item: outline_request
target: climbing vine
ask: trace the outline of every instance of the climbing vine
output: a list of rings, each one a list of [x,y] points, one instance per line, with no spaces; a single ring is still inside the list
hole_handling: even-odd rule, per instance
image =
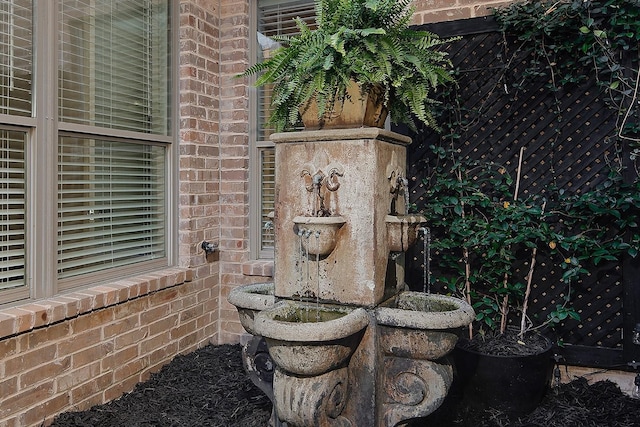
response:
[[[524,83],[527,78],[547,73],[549,77],[548,88],[557,94],[562,87],[594,78],[597,86],[606,93],[606,104],[617,112],[615,134],[610,137],[630,142],[632,160],[640,156],[640,99],[638,95],[640,80],[640,3],[636,0],[608,0],[604,1],[575,0],[571,1],[529,1],[516,3],[495,10],[495,15],[506,37],[514,37],[520,42],[518,50],[527,51],[531,58],[520,83]],[[556,111],[560,116],[563,111]]]
[[[527,317],[531,316],[532,324],[559,324],[579,317],[571,302],[575,285],[626,256],[636,258],[640,250],[640,174],[636,163],[640,158],[640,109],[638,94],[640,58],[640,2],[636,0],[613,0],[603,1],[566,0],[562,1],[530,1],[515,3],[494,12],[505,42],[498,58],[482,82],[465,80],[479,90],[468,100],[458,95],[472,91],[453,87],[441,94],[438,116],[443,132],[436,138],[423,138],[433,145],[419,167],[425,170],[423,204],[417,207],[429,220],[433,235],[432,246],[437,258],[433,285],[465,296],[473,303],[480,328],[503,328],[507,314],[522,313],[521,330],[525,329]],[[505,146],[499,138],[509,139],[509,133],[524,132],[509,128],[509,121],[496,118],[494,114],[517,115],[518,111],[495,108],[497,98],[534,99],[530,88],[542,86],[552,95],[541,106],[543,115],[553,117],[540,133],[553,129],[552,137],[544,136],[544,160],[533,166],[538,169],[549,168],[548,180],[538,195],[519,190],[520,165],[511,177],[507,165],[498,163],[491,149]],[[554,155],[571,144],[571,129],[564,129],[572,118],[565,98],[568,93],[579,94],[577,103],[593,102],[592,87],[601,92],[597,99],[613,111],[613,124],[608,115],[604,139],[578,143],[606,145],[604,174],[596,185],[586,180],[557,184]],[[556,307],[547,307],[547,318],[537,317],[542,313],[527,314],[530,284],[546,271],[535,264],[538,257],[540,263],[559,267],[565,287],[559,291]],[[457,69],[458,76],[471,70]],[[632,173],[623,178],[626,166]],[[470,148],[482,147],[480,154]],[[601,111],[600,104],[591,111]],[[523,150],[518,157],[522,163]]]

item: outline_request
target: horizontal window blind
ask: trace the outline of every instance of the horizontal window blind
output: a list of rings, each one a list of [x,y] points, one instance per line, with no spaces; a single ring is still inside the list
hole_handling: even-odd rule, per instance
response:
[[[33,46],[32,35],[32,0],[3,0],[0,4],[0,113],[19,116],[31,116],[32,110],[32,63]]]
[[[25,151],[26,133],[17,131],[0,130],[0,289],[7,289],[25,285],[25,192],[26,188],[25,173]]]
[[[315,9],[313,1],[307,0],[305,1],[284,1],[277,3],[266,1],[260,3],[258,14],[257,36],[258,44],[257,61],[259,62],[269,57],[273,51],[279,46],[271,37],[275,35],[294,35],[299,33],[294,19],[300,18],[313,28],[315,24]],[[273,130],[267,126],[272,90],[268,85],[258,90],[258,140],[266,141]]]
[[[94,126],[165,135],[169,135],[169,103],[166,94],[169,88],[168,2],[148,0],[133,1],[115,0],[60,0],[61,32],[59,38],[60,55],[59,72],[59,112],[61,121]]]
[[[166,223],[165,147],[159,146],[66,137],[60,137],[58,159],[58,277],[62,279],[88,273],[92,273],[165,257]]]
[[[269,217],[275,208],[275,150],[272,148],[266,148],[260,151],[262,168],[261,175],[261,185],[260,185],[262,197],[261,212],[261,219],[262,229],[261,233],[262,249],[274,249],[274,235],[273,218]]]

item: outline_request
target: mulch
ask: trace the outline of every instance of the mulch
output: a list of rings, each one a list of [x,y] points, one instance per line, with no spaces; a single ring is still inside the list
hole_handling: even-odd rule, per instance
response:
[[[241,357],[241,347],[237,345],[225,345],[217,346],[209,345],[188,354],[177,356],[145,382],[137,384],[134,390],[107,404],[95,406],[86,411],[63,413],[56,417],[52,426],[57,427],[194,427],[225,426],[266,427],[271,414],[271,402],[248,378],[243,367]]]
[[[180,355],[145,382],[137,385],[134,390],[111,402],[80,412],[69,412],[58,415],[51,426],[56,427],[194,427],[218,426],[267,427],[271,412],[271,404],[267,397],[249,380],[242,366],[240,345],[209,345],[186,355]],[[471,415],[462,411],[437,419],[432,417],[411,425],[437,427],[505,427],[640,427],[640,401],[623,394],[614,382],[602,381],[590,385],[583,377],[550,391],[537,409],[527,416],[516,420],[509,420],[499,413],[487,411]]]
[[[451,427],[636,427],[640,426],[640,399],[634,399],[622,392],[616,383],[606,380],[589,384],[586,378],[577,378],[569,383],[563,384],[551,389],[537,408],[529,414],[515,419],[509,417],[497,410],[478,410],[453,406],[446,408],[442,407],[429,417],[429,422],[412,424],[412,427],[424,426]]]

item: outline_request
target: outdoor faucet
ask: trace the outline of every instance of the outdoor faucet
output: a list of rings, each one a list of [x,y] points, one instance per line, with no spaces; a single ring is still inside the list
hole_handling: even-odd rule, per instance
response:
[[[218,249],[218,245],[215,243],[210,242],[206,241],[202,241],[201,247],[205,252],[207,256],[212,254],[216,252]]]

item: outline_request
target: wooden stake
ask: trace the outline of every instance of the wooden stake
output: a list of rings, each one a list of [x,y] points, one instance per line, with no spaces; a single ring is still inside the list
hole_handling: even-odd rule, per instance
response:
[[[501,314],[500,333],[504,334],[506,330],[507,319],[508,309],[508,301],[509,297],[508,292],[505,292],[501,306],[500,312]],[[516,176],[516,183],[514,191],[513,202],[515,203],[517,199],[519,191],[520,182],[523,158],[524,146],[520,147],[518,166]],[[508,288],[508,279],[509,277],[507,272],[505,272],[503,283],[504,288]]]
[[[526,318],[528,307],[528,301],[530,296],[531,290],[532,281],[534,269],[536,263],[537,247],[532,248],[532,255],[530,267],[527,276],[527,281],[525,293],[523,303],[521,320],[519,336],[521,340],[524,336],[525,328]],[[541,216],[543,216],[546,205],[546,200],[542,206]]]

